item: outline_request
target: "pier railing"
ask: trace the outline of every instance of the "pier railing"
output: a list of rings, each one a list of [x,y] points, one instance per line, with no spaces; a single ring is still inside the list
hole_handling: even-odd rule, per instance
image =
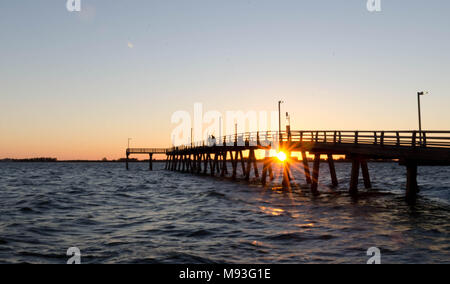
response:
[[[308,143],[322,143],[368,145],[403,147],[441,148],[446,148],[450,149],[450,131],[352,131],[333,130],[329,131],[305,130],[303,131],[282,131],[248,132],[239,134],[229,135],[217,138],[211,137],[203,141],[171,148],[167,151],[187,149],[196,147],[215,146],[271,146],[277,143],[289,142]]]
[[[165,154],[168,150],[169,149],[163,148],[129,148],[125,151],[129,154]]]

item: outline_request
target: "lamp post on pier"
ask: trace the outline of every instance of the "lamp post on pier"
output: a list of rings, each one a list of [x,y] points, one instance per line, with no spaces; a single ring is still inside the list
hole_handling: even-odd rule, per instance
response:
[[[418,101],[418,110],[419,128],[419,137],[421,147],[422,145],[422,129],[421,112],[421,102],[420,97],[429,93],[427,92],[422,91],[417,93]]]
[[[285,102],[281,100],[279,101],[278,102],[278,106],[279,122],[279,131],[280,143],[282,138],[281,129],[281,104]]]

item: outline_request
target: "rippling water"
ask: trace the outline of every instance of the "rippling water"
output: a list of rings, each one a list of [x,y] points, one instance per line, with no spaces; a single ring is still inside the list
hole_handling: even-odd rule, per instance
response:
[[[233,182],[214,178],[164,171],[162,163],[154,165],[155,171],[149,172],[145,163],[131,164],[131,171],[124,171],[124,164],[110,163],[0,163],[0,263],[63,263],[67,262],[66,250],[70,247],[80,247],[83,263],[366,263],[368,247],[380,247],[383,263],[450,263],[450,167],[423,167],[419,169],[420,198],[415,206],[408,206],[403,199],[405,183],[405,168],[393,163],[374,163],[369,165],[371,172],[374,190],[362,190],[358,199],[352,199],[347,193],[351,165],[342,163],[336,164],[340,187],[331,190],[327,166],[321,167],[320,197],[311,197],[300,172],[295,173],[297,186],[290,192],[278,191],[279,181],[265,188],[255,183]]]

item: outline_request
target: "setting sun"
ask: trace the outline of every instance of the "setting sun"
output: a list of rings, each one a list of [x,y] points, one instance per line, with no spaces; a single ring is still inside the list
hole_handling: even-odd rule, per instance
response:
[[[287,155],[283,152],[281,151],[277,153],[276,156],[281,162],[283,162],[287,159]]]

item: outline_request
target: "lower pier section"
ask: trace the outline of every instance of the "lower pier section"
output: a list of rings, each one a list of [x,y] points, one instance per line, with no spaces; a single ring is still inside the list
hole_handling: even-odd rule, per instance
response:
[[[350,184],[349,190],[350,194],[355,195],[358,193],[358,187],[360,174],[360,170],[361,168],[365,188],[368,189],[372,188],[367,160],[365,157],[357,156],[350,156],[350,160],[352,161],[351,173]]]
[[[228,177],[233,180],[237,178],[237,172],[240,167],[243,179],[248,181],[252,178],[261,181],[262,184],[266,186],[268,178],[274,180],[274,172],[273,165],[277,158],[273,157],[266,157],[261,161],[262,167],[260,172],[255,153],[258,147],[204,147],[172,152],[167,154],[165,169],[176,171],[214,176]],[[313,161],[312,174],[310,168],[306,151],[298,151],[302,154],[302,159],[296,166],[293,159],[288,159],[284,161],[281,167],[281,178],[283,187],[289,189],[294,178],[291,168],[294,167],[299,168],[303,172],[307,183],[311,188],[311,192],[315,195],[319,195],[319,184],[321,158],[325,157],[329,168],[331,187],[337,187],[339,183],[336,171],[335,163],[333,154],[315,152]],[[351,156],[352,166],[350,174],[351,178],[349,190],[351,194],[358,194],[359,174],[361,170],[365,188],[372,188],[367,160],[364,156]],[[244,158],[244,152],[248,153]]]

